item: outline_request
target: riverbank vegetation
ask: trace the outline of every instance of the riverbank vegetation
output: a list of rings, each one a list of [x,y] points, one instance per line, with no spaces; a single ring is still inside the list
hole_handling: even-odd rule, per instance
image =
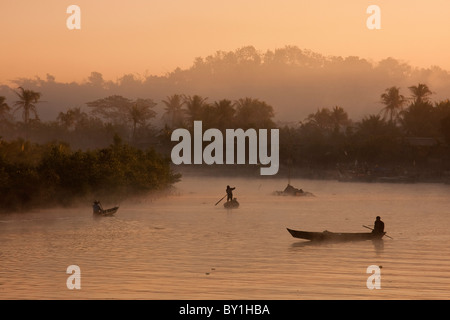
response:
[[[114,143],[108,147],[84,151],[73,151],[67,144],[59,143],[36,144],[20,139],[10,142],[0,141],[0,205],[2,211],[25,210],[38,207],[69,206],[79,201],[90,202],[94,199],[122,200],[132,196],[145,195],[153,191],[164,190],[179,180],[180,176],[172,171],[169,160],[163,157],[152,149],[142,150],[123,143],[119,137],[115,136]]]
[[[318,109],[303,119],[294,119],[288,124],[276,123],[276,108],[261,99],[250,97],[212,101],[198,95],[173,94],[160,101],[144,98],[131,99],[118,95],[109,96],[86,102],[86,108],[69,108],[52,121],[40,121],[39,114],[42,93],[20,87],[16,90],[17,100],[10,103],[5,97],[0,97],[0,205],[5,208],[70,203],[70,199],[94,195],[117,194],[125,195],[141,193],[168,187],[181,177],[171,170],[170,153],[176,142],[171,142],[171,134],[177,127],[192,130],[193,120],[202,120],[203,129],[216,128],[220,130],[242,128],[269,129],[278,128],[280,132],[280,151],[281,175],[288,169],[300,171],[303,178],[362,178],[365,182],[374,177],[414,177],[415,181],[447,181],[446,175],[450,170],[450,100],[432,101],[433,91],[425,84],[420,83],[407,88],[406,94],[398,87],[389,87],[376,98],[380,103],[379,113],[367,115],[359,120],[350,119],[344,107],[334,105]],[[158,113],[154,109],[160,103],[163,112]]]

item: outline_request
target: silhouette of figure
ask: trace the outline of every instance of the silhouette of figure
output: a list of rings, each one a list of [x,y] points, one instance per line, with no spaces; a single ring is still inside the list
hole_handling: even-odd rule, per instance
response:
[[[96,213],[101,213],[103,210],[102,206],[100,202],[100,201],[95,200],[93,204],[93,212]]]
[[[374,228],[372,232],[372,233],[376,234],[380,234],[384,233],[384,227],[385,227],[384,223],[381,219],[380,216],[377,216],[375,221],[374,224]]]
[[[228,184],[226,189],[227,197],[227,202],[232,201],[233,199],[233,195],[232,191],[236,188],[235,187],[231,188]]]

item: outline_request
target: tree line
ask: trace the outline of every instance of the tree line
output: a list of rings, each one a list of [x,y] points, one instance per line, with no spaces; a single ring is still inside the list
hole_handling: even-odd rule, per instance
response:
[[[80,201],[85,205],[97,198],[108,201],[120,201],[131,196],[145,195],[153,191],[165,190],[180,179],[180,174],[174,173],[167,158],[163,157],[152,149],[144,150],[138,149],[122,142],[119,136],[115,136],[113,143],[109,147],[85,151],[73,151],[68,144],[58,143],[35,144],[22,139],[7,142],[0,140],[0,211],[26,210],[38,207],[67,206],[75,204]]]
[[[401,93],[401,89],[395,86],[386,89],[380,96],[380,102],[383,106],[378,113],[365,116],[359,121],[351,121],[343,108],[336,106],[332,109],[324,108],[310,115],[296,127],[283,127],[280,136],[285,136],[281,143],[281,151],[289,161],[293,161],[297,166],[312,167],[347,169],[364,173],[375,169],[385,170],[379,174],[393,174],[400,175],[413,172],[424,179],[439,179],[443,174],[450,170],[450,100],[432,102],[431,97],[433,93],[426,84],[419,84],[408,88],[410,95],[406,96]]]
[[[338,164],[366,163],[371,166],[399,166],[421,168],[431,168],[443,171],[448,170],[450,135],[450,100],[432,101],[433,91],[424,83],[419,84],[408,87],[409,95],[403,94],[398,86],[389,87],[379,95],[380,109],[378,113],[368,115],[357,121],[351,119],[343,107],[320,108],[303,119],[292,121],[294,125],[285,125],[275,122],[276,109],[266,102],[256,98],[245,97],[236,100],[226,99],[211,102],[205,97],[194,95],[173,94],[160,102],[163,107],[162,115],[155,111],[156,102],[151,99],[130,99],[117,94],[85,103],[89,112],[76,107],[60,113],[55,121],[43,122],[39,120],[37,107],[42,97],[40,93],[20,87],[16,92],[18,99],[10,107],[4,97],[0,97],[0,134],[7,140],[22,138],[35,142],[62,141],[68,143],[72,148],[85,150],[108,146],[116,134],[125,142],[138,149],[153,148],[168,158],[174,143],[170,140],[171,132],[177,128],[192,129],[193,120],[202,120],[204,129],[215,128],[222,130],[237,128],[280,128],[280,161],[285,165],[314,169],[333,169]],[[22,116],[21,121],[13,118],[19,111]]]
[[[65,112],[68,107],[80,107],[84,110],[85,103],[101,97],[116,95],[127,97],[151,97],[158,105],[155,110],[160,111],[161,102],[174,93],[182,93],[186,95],[208,97],[210,102],[225,98],[234,101],[244,97],[254,97],[269,102],[276,108],[276,116],[279,121],[302,120],[319,107],[332,107],[336,104],[345,108],[346,112],[354,119],[360,119],[365,115],[378,112],[378,97],[390,83],[404,88],[420,82],[429,84],[436,93],[433,97],[440,100],[450,97],[450,73],[437,66],[426,68],[415,67],[398,59],[390,58],[374,61],[355,56],[337,56],[327,55],[293,46],[287,46],[273,50],[258,50],[250,45],[230,51],[219,51],[207,56],[196,58],[189,67],[170,70],[163,75],[128,73],[113,79],[107,79],[100,73],[94,70],[79,82],[69,81],[60,81],[51,74],[41,77],[12,79],[9,86],[0,84],[0,96],[6,96],[11,105],[15,98],[14,90],[19,86],[43,93],[43,103],[39,105],[39,114],[42,119],[48,121],[55,119],[60,111]]]

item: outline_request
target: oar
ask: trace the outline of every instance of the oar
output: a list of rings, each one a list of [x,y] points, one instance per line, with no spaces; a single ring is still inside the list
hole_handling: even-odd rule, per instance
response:
[[[227,195],[227,194],[219,200],[215,205],[216,205],[222,201]]]
[[[374,229],[370,227],[364,225],[362,226],[373,231]],[[387,235],[387,234],[383,235],[391,239],[393,239],[393,238]]]

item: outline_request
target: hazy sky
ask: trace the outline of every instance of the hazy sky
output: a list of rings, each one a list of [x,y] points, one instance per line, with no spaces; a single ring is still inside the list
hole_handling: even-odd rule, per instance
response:
[[[232,51],[243,46],[251,45],[263,52],[290,45],[312,50],[325,55],[357,56],[375,61],[388,57],[399,59],[419,67],[438,65],[450,71],[450,0],[444,0],[275,0],[39,0],[0,0],[1,19],[0,84],[16,78],[38,76],[45,79],[47,73],[55,76],[57,81],[84,81],[93,70],[102,73],[107,80],[115,80],[125,74],[154,75],[163,75],[177,67],[188,68],[196,57],[205,57],[219,50]],[[67,6],[77,4],[81,9],[81,30],[69,30],[65,24],[70,14],[66,13]],[[370,5],[378,5],[381,10],[381,30],[369,30],[365,24],[369,15],[365,12]]]

